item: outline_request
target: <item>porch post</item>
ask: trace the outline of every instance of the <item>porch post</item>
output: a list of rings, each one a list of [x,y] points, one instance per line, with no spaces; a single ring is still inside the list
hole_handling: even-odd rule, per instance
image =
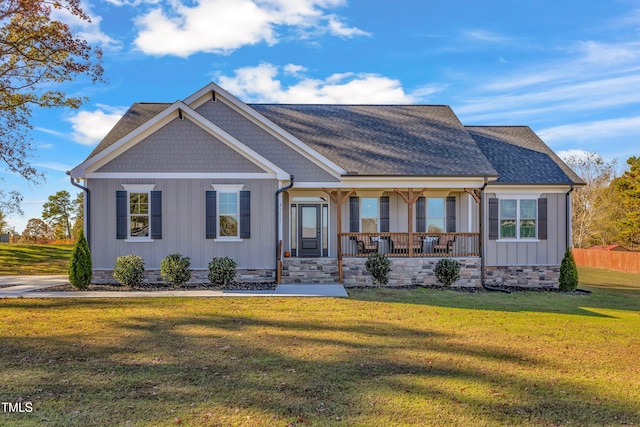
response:
[[[407,244],[408,257],[413,257],[413,207],[415,203],[422,193],[427,190],[426,188],[419,191],[414,195],[413,189],[409,187],[407,196],[404,195],[398,188],[394,188],[394,192],[398,193],[408,205],[408,246]]]
[[[327,194],[336,205],[337,209],[337,250],[338,252],[337,257],[338,263],[339,283],[342,284],[343,282],[342,255],[341,232],[342,234],[342,203],[356,190],[352,189],[343,196],[342,193],[342,188],[337,188],[336,195],[335,197],[331,191],[326,188],[321,189]]]

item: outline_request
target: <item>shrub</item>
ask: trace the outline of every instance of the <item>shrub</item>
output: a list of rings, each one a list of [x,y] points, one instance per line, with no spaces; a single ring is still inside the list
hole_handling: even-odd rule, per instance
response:
[[[136,286],[142,284],[144,277],[144,261],[140,256],[131,254],[128,255],[117,257],[116,262],[114,266],[113,275],[119,283],[125,286],[130,287]]]
[[[75,289],[82,290],[87,289],[92,279],[92,264],[90,250],[82,229],[79,233],[79,237],[73,249],[71,256],[69,267],[69,282]]]
[[[448,287],[457,281],[460,277],[460,273],[461,265],[458,261],[448,258],[441,258],[436,264],[434,269],[434,273],[438,281],[444,285],[442,286]]]
[[[559,285],[559,291],[572,291],[577,288],[579,283],[577,267],[573,256],[570,248],[567,248],[563,259],[560,266]]]
[[[387,285],[389,280],[390,264],[390,260],[386,256],[376,252],[370,255],[365,263],[365,266],[367,270],[371,275],[376,285],[381,287]]]
[[[177,253],[175,254],[171,254],[167,256],[161,261],[160,270],[161,275],[164,281],[168,282],[176,286],[180,286],[187,282],[191,277],[190,262],[190,258]]]
[[[213,285],[225,287],[232,283],[235,278],[237,265],[235,261],[227,257],[222,258],[213,258],[211,262],[208,265],[208,279]]]

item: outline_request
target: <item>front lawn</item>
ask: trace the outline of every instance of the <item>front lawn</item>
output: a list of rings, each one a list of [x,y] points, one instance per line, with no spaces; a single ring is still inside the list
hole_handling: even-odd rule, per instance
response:
[[[79,300],[0,300],[0,382],[0,402],[33,402],[32,413],[0,413],[0,424],[41,426],[134,425],[242,426],[335,425],[392,426],[403,425],[563,425],[588,426],[640,424],[640,283],[625,289],[591,287],[593,294],[588,296],[547,293],[469,293],[421,289],[407,290],[350,290],[350,299],[301,299],[287,298]]]
[[[0,244],[0,275],[53,275],[68,274],[68,267],[73,245],[24,244]]]

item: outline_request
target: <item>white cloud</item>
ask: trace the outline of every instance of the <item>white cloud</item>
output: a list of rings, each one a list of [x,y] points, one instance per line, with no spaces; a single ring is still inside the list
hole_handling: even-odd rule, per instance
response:
[[[72,137],[74,141],[84,145],[93,145],[100,141],[111,129],[122,116],[127,108],[100,105],[98,110],[92,111],[80,111],[67,119],[72,125],[73,130]]]
[[[634,117],[601,120],[596,121],[558,126],[542,130],[538,132],[539,136],[546,141],[561,141],[565,140],[580,141],[588,141],[628,136],[636,139],[640,132],[640,116]]]
[[[418,98],[404,90],[400,81],[376,74],[368,73],[344,73],[334,74],[324,79],[305,78],[298,76],[298,81],[285,87],[279,77],[280,69],[272,64],[264,63],[254,67],[236,69],[233,76],[218,75],[217,79],[222,87],[246,102],[345,104],[404,104],[416,102]],[[289,64],[285,68],[291,69],[297,67],[293,64]]]
[[[483,42],[494,43],[501,43],[509,41],[510,39],[506,37],[497,34],[486,30],[478,29],[476,30],[468,30],[463,33],[464,37],[471,40]]]
[[[220,54],[228,54],[243,46],[264,43],[272,45],[278,42],[284,27],[317,33],[326,33],[345,38],[368,35],[365,31],[348,26],[336,15],[326,14],[325,10],[343,4],[344,0],[200,0],[191,6],[176,2],[171,2],[168,8],[157,7],[134,20],[139,32],[135,42],[136,46],[145,53],[155,55],[172,55],[187,57],[198,52],[210,52]]]
[[[41,162],[34,165],[37,167],[44,168],[56,171],[65,172],[70,170],[74,168],[71,166],[56,162]]]

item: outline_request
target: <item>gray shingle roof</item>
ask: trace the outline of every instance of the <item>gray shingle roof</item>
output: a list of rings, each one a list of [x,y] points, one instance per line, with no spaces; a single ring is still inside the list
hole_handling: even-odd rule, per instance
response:
[[[467,130],[477,143],[479,147],[498,172],[499,177],[496,183],[511,184],[583,184],[582,178],[578,177],[528,126],[466,126]]]
[[[362,175],[470,176],[497,176],[495,170],[448,106],[407,105],[276,105],[254,104],[250,106],[276,124],[351,173]]]

